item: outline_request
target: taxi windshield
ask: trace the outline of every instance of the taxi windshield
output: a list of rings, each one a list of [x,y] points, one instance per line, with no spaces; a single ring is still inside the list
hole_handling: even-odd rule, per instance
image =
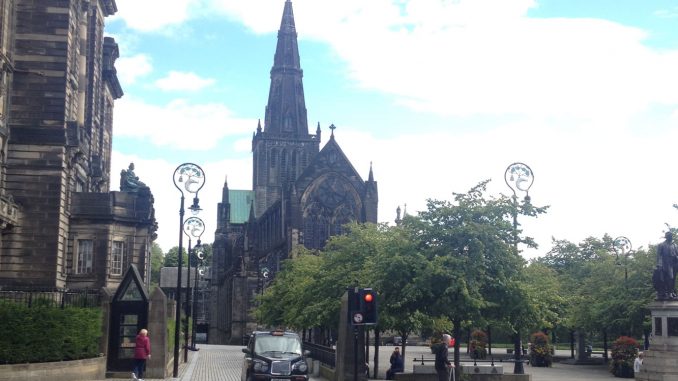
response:
[[[255,353],[261,354],[268,352],[277,352],[301,355],[301,344],[298,337],[290,336],[275,336],[261,335],[263,336],[258,336],[255,342]]]

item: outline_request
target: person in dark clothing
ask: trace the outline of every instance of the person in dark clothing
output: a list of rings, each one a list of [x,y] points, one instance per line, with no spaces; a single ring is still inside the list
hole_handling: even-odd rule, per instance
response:
[[[143,381],[144,374],[146,366],[147,359],[151,357],[150,341],[148,337],[148,331],[142,328],[136,338],[136,341],[134,355],[135,363],[134,368],[132,374],[132,379],[135,380]]]
[[[404,364],[402,356],[399,347],[395,347],[395,348],[390,358],[390,362],[391,366],[386,373],[386,380],[393,380],[395,373],[402,373],[404,370]]]
[[[438,381],[449,381],[449,372],[453,365],[448,359],[448,348],[450,344],[451,340],[451,336],[447,334],[444,334],[442,344],[436,352],[435,361],[435,367],[438,377]]]

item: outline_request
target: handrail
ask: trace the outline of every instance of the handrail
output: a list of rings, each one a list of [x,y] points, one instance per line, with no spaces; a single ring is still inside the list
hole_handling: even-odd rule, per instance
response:
[[[493,367],[495,364],[495,362],[504,363],[514,363],[519,361],[525,363],[529,363],[529,359],[523,359],[519,360],[513,359],[506,359],[500,358],[496,360],[492,356],[490,360],[483,360],[473,359],[473,365],[476,366],[478,362],[489,362]],[[426,358],[422,355],[421,357],[414,357],[412,362],[421,362],[421,365],[425,365],[425,362],[434,362],[436,358]]]

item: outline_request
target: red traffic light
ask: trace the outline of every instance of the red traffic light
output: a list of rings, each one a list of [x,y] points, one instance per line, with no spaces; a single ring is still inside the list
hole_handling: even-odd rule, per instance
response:
[[[369,293],[366,293],[364,296],[364,301],[369,303],[373,301],[374,299],[373,294]]]

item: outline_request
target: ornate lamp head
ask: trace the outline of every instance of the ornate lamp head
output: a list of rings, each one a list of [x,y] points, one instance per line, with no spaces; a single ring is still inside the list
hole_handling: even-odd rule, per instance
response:
[[[623,257],[625,257],[629,255],[632,249],[632,243],[627,237],[623,236],[618,236],[620,237],[615,238],[613,242],[612,247],[613,251],[614,251],[618,261]]]
[[[185,163],[178,166],[174,172],[173,179],[175,185],[184,195],[184,191],[196,195],[194,202],[197,200],[197,195],[204,185],[205,181],[205,174],[201,167],[192,163]]]
[[[513,192],[514,196],[516,196],[518,191],[525,193],[525,200],[529,202],[529,190],[534,181],[534,175],[530,167],[523,163],[517,162],[508,166],[505,172],[505,182]]]
[[[205,227],[204,223],[200,218],[196,217],[190,217],[184,221],[183,228],[184,233],[190,238],[195,238],[199,240],[201,236],[205,231]]]

